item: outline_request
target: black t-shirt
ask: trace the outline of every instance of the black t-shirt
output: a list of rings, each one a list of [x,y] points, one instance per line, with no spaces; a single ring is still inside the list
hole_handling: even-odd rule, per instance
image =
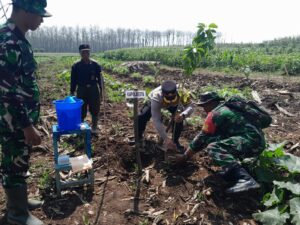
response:
[[[77,86],[79,86],[94,85],[98,83],[100,88],[102,88],[102,79],[101,70],[102,72],[101,66],[95,61],[90,59],[90,63],[84,63],[82,60],[77,62],[72,66],[71,75],[71,93],[75,91]]]

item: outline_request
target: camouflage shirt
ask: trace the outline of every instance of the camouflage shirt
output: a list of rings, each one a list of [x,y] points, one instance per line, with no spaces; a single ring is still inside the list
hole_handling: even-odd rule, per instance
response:
[[[256,146],[264,148],[265,144],[264,136],[262,130],[249,123],[240,113],[236,112],[221,104],[215,108],[215,109],[208,113],[201,131],[190,144],[190,148],[194,151],[199,151],[206,147],[210,143],[223,140],[234,136],[241,137],[245,140],[252,142]]]
[[[39,115],[39,91],[36,80],[35,71],[37,67],[36,61],[34,60],[32,48],[30,44],[20,30],[16,26],[12,20],[8,20],[5,24],[0,27],[0,133],[10,133],[16,131],[14,130],[22,129],[37,122]]]

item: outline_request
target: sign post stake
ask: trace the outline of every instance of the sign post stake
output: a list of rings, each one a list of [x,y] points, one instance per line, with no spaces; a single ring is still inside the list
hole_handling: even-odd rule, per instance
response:
[[[136,183],[136,190],[134,198],[133,212],[138,214],[138,205],[140,193],[140,186],[142,171],[142,165],[141,158],[140,154],[141,140],[139,140],[138,126],[138,99],[140,98],[144,98],[145,96],[145,91],[141,91],[136,90],[132,91],[126,91],[126,99],[133,99],[134,107],[134,128],[135,146],[136,158],[138,167]]]
[[[134,98],[134,128],[135,144],[136,158],[138,166],[138,176],[140,176],[142,172],[142,166],[140,152],[140,146],[141,144],[139,139],[138,128],[138,99],[136,98]]]

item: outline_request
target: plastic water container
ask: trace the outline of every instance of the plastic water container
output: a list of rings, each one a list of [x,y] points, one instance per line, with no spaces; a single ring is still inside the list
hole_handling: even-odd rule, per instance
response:
[[[92,160],[87,157],[87,155],[79,155],[81,156],[74,157],[70,157],[70,159],[69,159],[72,169],[73,172],[77,172],[84,171],[91,169],[92,169]]]
[[[63,100],[57,100],[53,101],[54,105],[55,105],[58,123],[59,130],[65,131],[70,130],[76,130],[80,129],[81,119],[81,107],[83,104],[83,100],[72,96],[68,96]]]

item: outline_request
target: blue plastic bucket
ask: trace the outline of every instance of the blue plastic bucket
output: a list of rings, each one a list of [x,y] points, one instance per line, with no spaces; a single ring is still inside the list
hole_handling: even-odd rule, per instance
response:
[[[81,119],[81,107],[83,103],[83,100],[79,99],[75,98],[77,97],[68,96],[63,100],[57,100],[53,101],[54,105],[55,105],[58,123],[59,130],[67,131],[70,130],[75,130],[80,129]]]

